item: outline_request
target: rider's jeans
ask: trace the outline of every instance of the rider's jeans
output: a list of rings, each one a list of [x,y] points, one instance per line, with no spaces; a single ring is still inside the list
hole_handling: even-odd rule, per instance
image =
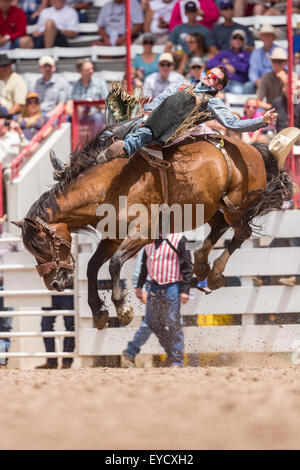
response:
[[[136,152],[137,150],[153,141],[153,137],[151,129],[143,126],[135,130],[133,134],[131,134],[127,135],[124,139],[125,144],[124,149],[127,155],[130,156]]]

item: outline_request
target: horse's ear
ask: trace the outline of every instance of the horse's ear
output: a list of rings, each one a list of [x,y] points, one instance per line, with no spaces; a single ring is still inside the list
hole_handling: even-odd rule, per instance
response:
[[[23,220],[19,221],[12,221],[10,222],[20,228],[22,228],[23,222]]]
[[[53,167],[56,173],[62,171],[63,167],[63,164],[56,155],[53,149],[50,149],[50,153],[49,151],[50,156],[50,160]]]
[[[27,225],[30,225],[28,226],[36,231],[40,230],[39,229],[38,224],[35,220],[28,218],[24,218],[23,223],[26,222]]]

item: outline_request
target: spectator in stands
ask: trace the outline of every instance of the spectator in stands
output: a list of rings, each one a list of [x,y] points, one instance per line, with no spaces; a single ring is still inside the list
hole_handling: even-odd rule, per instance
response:
[[[145,319],[134,338],[123,353],[123,362],[129,367],[134,365],[135,357],[143,343],[147,340],[151,332],[155,334],[167,354],[166,364],[170,367],[182,367],[184,355],[184,338],[182,317],[180,311],[181,303],[185,304],[189,299],[190,284],[192,277],[191,253],[185,247],[186,238],[181,234],[168,235],[169,240],[180,254],[175,253],[168,245],[166,240],[158,239],[144,248],[140,273],[137,283],[136,296],[143,302],[147,301]],[[146,296],[143,289],[148,274],[150,280],[148,296]]]
[[[243,120],[256,118],[260,117],[264,114],[263,113],[259,111],[257,105],[255,96],[254,98],[248,98],[244,105],[244,114],[242,118]],[[253,132],[243,133],[243,138],[246,133],[248,137],[247,141],[245,138],[243,140],[251,144],[259,142],[259,143],[263,143],[267,144],[268,142],[267,138],[262,134],[262,129],[259,129]]]
[[[274,42],[276,35],[275,28],[271,25],[263,25],[260,30],[259,37],[263,43],[262,47],[254,49],[252,53],[250,58],[249,73],[249,78],[252,83],[258,88],[260,78],[266,73],[272,71],[272,64],[270,58],[269,58],[275,48],[278,47]]]
[[[204,36],[199,33],[195,33],[191,34],[188,34],[185,39],[187,46],[188,44],[189,53],[182,52],[179,66],[177,69],[178,72],[185,75],[188,71],[189,63],[192,58],[199,58],[203,60],[201,61],[206,61],[206,55],[207,49]]]
[[[248,78],[249,61],[251,52],[245,50],[246,42],[246,34],[244,30],[236,29],[231,33],[230,49],[221,51],[206,63],[206,67],[209,69],[213,68],[220,64],[221,64],[226,68],[229,80],[227,85],[224,91],[239,94],[250,94],[255,92],[255,88]]]
[[[80,1],[76,0],[67,0],[67,5],[73,8],[78,12],[79,22],[81,23],[88,22],[88,17],[86,12],[93,4],[93,0]]]
[[[52,306],[49,308],[43,308],[43,310],[74,310],[74,300],[72,296],[52,296]],[[57,317],[53,316],[42,316],[41,328],[42,332],[54,331],[54,325]],[[63,344],[63,352],[72,353],[75,347],[75,337],[64,337]],[[36,369],[58,369],[58,360],[54,357],[49,357],[44,364],[37,366]],[[46,353],[55,353],[55,339],[52,337],[43,337]],[[73,315],[65,315],[63,318],[66,331],[74,332],[75,327]],[[67,369],[71,368],[73,361],[73,357],[63,357],[61,369]]]
[[[281,0],[272,0],[271,2],[268,0],[255,0],[253,10],[253,15],[261,15],[276,16],[285,15],[286,11],[286,2],[285,2]],[[292,12],[295,13],[299,13],[299,6],[296,4],[294,4],[292,8]]]
[[[214,0],[193,0],[196,6],[197,16],[197,22],[207,28],[211,29],[218,19],[220,15],[219,10]],[[191,1],[189,0],[178,0],[175,5],[173,9],[170,21],[169,27],[171,31],[177,26],[187,22],[188,20],[186,13],[185,5]]]
[[[148,32],[153,34],[155,39],[155,44],[165,44],[166,41],[169,34],[169,24],[172,11],[175,4],[177,0],[151,0],[148,5],[145,12],[144,31]]]
[[[124,0],[111,0],[103,5],[100,11],[97,21],[98,29],[101,40],[93,43],[94,45],[115,46],[125,45],[126,41],[125,20],[125,7]],[[137,0],[131,0],[131,37],[133,41],[142,31],[144,20],[144,16],[140,5]]]
[[[189,63],[189,73],[187,77],[191,83],[197,83],[201,80],[202,72],[203,74],[205,68],[205,64],[202,58],[198,57],[193,57]]]
[[[78,14],[76,10],[66,4],[66,0],[52,0],[52,6],[44,9],[39,16],[38,21],[29,46],[31,48],[50,48],[55,46],[68,47],[68,39],[72,39],[77,37],[79,30],[79,23]]]
[[[48,0],[12,0],[15,5],[22,9],[26,16],[27,22],[27,24],[31,25],[36,24],[37,21],[40,14],[42,10],[48,6]]]
[[[288,75],[285,69],[287,62],[287,54],[285,50],[281,48],[277,47],[273,51],[270,57],[272,64],[272,71],[266,73],[261,77],[258,88],[257,93],[257,103],[258,107],[265,109],[271,109],[273,101],[277,98],[283,95],[283,87],[288,81]]]
[[[0,54],[0,81],[3,81],[4,86],[0,88],[0,105],[5,107],[8,110],[9,114],[16,114],[20,113],[25,103],[26,99],[27,91],[27,87],[26,83],[22,77],[17,73],[13,71],[12,65],[15,60],[9,59],[6,55]]]
[[[159,72],[154,73],[150,75],[145,79],[144,84],[143,92],[144,96],[155,97],[157,96],[172,85],[183,83],[185,82],[185,78],[180,74],[174,71],[174,60],[172,54],[168,53],[164,53],[160,55],[159,62]]]
[[[20,152],[29,143],[22,131],[18,123],[12,120],[12,116],[5,113],[0,115],[0,162],[2,165],[3,169],[8,167],[13,160]]]
[[[220,24],[214,26],[211,31],[211,40],[209,52],[214,55],[220,51],[230,49],[230,44],[232,33],[235,29],[243,30],[246,35],[246,49],[251,51],[254,47],[254,38],[252,32],[245,26],[233,21],[234,12],[233,14],[233,0],[222,0],[220,3],[220,15],[224,18],[224,22]]]
[[[42,113],[47,114],[48,117],[56,113],[57,109],[61,104],[65,104],[67,101],[69,93],[69,83],[59,74],[55,74],[56,68],[54,59],[50,56],[42,56],[39,60],[39,70],[42,75],[36,82],[33,89],[30,91],[35,91],[40,96],[41,107]]]
[[[170,34],[165,48],[165,52],[170,52],[175,47],[182,49],[183,53],[189,54],[190,52],[189,47],[186,41],[187,37],[192,34],[200,33],[205,39],[206,46],[210,46],[211,33],[209,29],[202,25],[197,22],[197,15],[198,15],[196,3],[194,1],[190,1],[185,4],[184,9],[186,15],[188,19],[188,21],[175,27]]]
[[[71,116],[73,115],[74,107],[74,100],[104,100],[109,92],[105,81],[94,76],[94,66],[90,59],[81,59],[77,61],[76,66],[77,70],[81,76],[79,80],[73,83],[66,106],[66,112]],[[105,104],[91,107],[84,106],[80,107],[79,118],[82,123],[89,124],[92,130],[90,131],[94,134],[98,129],[104,125],[105,118],[104,114]]]
[[[0,50],[6,50],[19,47],[22,48],[27,48],[30,37],[26,35],[26,30],[27,22],[25,13],[23,12],[21,8],[12,5],[12,0],[0,0]]]
[[[158,64],[159,60],[159,54],[155,54],[152,49],[154,42],[154,38],[153,34],[149,33],[144,33],[142,42],[143,46],[143,54],[136,54],[132,62],[133,67],[132,70],[132,74],[133,78],[139,78],[143,82],[145,78],[149,75],[153,73],[158,72],[159,68]]]
[[[46,115],[42,113],[41,108],[40,99],[38,94],[34,92],[29,92],[27,96],[25,106],[21,114],[17,120],[26,138],[30,141],[35,134],[44,126],[48,119]]]
[[[280,132],[283,129],[289,127],[288,106],[288,85],[289,84],[285,83],[282,88],[282,94],[278,97],[273,100],[272,105],[278,115],[278,119],[276,123],[276,132]],[[297,101],[294,105],[294,127],[300,128],[300,104],[299,97]]]

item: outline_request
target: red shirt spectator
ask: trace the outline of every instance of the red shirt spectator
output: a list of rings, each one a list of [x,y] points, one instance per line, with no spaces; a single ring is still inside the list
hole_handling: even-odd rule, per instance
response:
[[[199,24],[211,29],[212,27],[218,19],[220,15],[218,7],[216,5],[214,0],[192,0],[196,5],[199,11]],[[171,16],[169,27],[171,32],[174,28],[174,27],[183,23],[186,22],[184,16],[184,5],[190,0],[178,0],[174,6]]]
[[[0,0],[0,29],[1,33],[0,40],[0,47],[1,45],[1,39],[7,35],[10,36],[10,41],[13,42],[18,38],[26,35],[26,31],[27,21],[25,13],[19,8],[14,6],[10,6],[10,0]]]

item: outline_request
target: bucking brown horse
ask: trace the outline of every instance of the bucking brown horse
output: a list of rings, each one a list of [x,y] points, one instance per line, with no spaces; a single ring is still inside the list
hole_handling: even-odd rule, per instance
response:
[[[97,276],[100,268],[108,259],[112,283],[112,298],[120,323],[124,325],[128,324],[133,316],[131,307],[125,307],[125,295],[120,282],[120,272],[125,261],[131,258],[145,245],[152,242],[154,232],[150,235],[151,224],[158,224],[158,218],[151,220],[151,207],[163,204],[162,188],[158,170],[150,165],[138,152],[129,159],[119,159],[106,163],[100,163],[102,151],[108,147],[114,138],[122,138],[128,129],[122,123],[122,127],[117,125],[100,132],[80,150],[71,153],[69,166],[63,168],[57,158],[52,153],[52,163],[61,180],[49,191],[45,193],[33,204],[25,218],[16,224],[21,227],[24,244],[37,261],[37,269],[48,289],[63,290],[72,283],[74,265],[71,253],[71,233],[83,229],[93,230],[102,223],[107,215],[104,208],[115,207],[116,232],[101,240],[96,251],[89,261],[87,270],[88,286],[88,299],[96,328],[101,329],[105,327],[109,314],[104,303],[98,295]],[[201,249],[194,253],[194,271],[199,280],[208,279],[208,288],[213,289],[224,286],[223,272],[230,256],[252,233],[251,223],[255,217],[281,207],[283,200],[292,198],[292,183],[286,172],[278,169],[276,160],[269,152],[266,146],[255,147],[234,139],[210,139],[189,137],[180,143],[163,149],[164,160],[171,163],[167,172],[169,205],[178,204],[183,208],[186,203],[194,207],[198,204],[204,204],[204,223],[208,223],[212,228]],[[229,245],[210,268],[207,257],[219,238],[230,227],[234,229],[234,235]],[[148,212],[146,217],[149,229],[145,237],[136,237],[136,207],[146,208]],[[127,197],[127,208],[120,208],[120,196]],[[125,223],[128,230],[125,235],[120,233],[120,222]],[[193,211],[191,228],[196,229],[196,216]],[[175,224],[171,221],[170,234]]]

